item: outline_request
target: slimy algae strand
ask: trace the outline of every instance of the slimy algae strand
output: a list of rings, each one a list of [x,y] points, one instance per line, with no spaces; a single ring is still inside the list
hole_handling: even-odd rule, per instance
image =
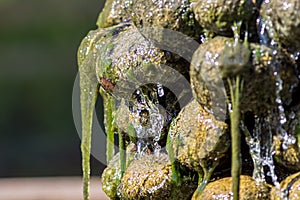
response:
[[[120,170],[121,176],[122,178],[125,172],[126,164],[126,150],[125,137],[123,132],[119,131],[118,136],[119,134],[119,143],[120,159]]]
[[[81,143],[82,159],[83,183],[83,191],[84,199],[87,200],[89,199],[89,193],[90,171],[90,162],[91,142],[92,122],[92,118],[98,92],[99,85],[97,79],[95,72],[95,58],[93,53],[94,45],[94,41],[98,39],[101,34],[95,31],[91,31],[82,42],[79,48],[78,53],[78,60],[80,80],[80,97],[81,107],[82,129],[82,138]]]
[[[100,88],[100,93],[103,99],[104,109],[104,122],[107,136],[107,140],[106,147],[107,148],[106,153],[106,157],[107,163],[109,163],[115,153],[114,150],[114,136],[117,128],[116,127],[114,120],[115,106],[115,102],[113,97],[109,94],[105,92],[103,88]]]
[[[90,31],[86,37],[83,40],[78,50],[78,60],[80,80],[80,95],[81,107],[82,129],[82,137],[81,146],[82,156],[83,186],[83,191],[84,199],[87,200],[89,199],[90,166],[91,141],[92,127],[92,118],[95,105],[97,97],[99,93],[99,84],[96,71],[96,67],[98,59],[99,54],[102,50],[100,45],[103,38],[110,36],[124,29],[129,24],[122,24],[117,26],[109,28],[103,29],[99,29],[94,31]],[[108,160],[110,160],[113,155],[113,147],[112,140],[113,134],[110,126],[108,133],[109,137],[108,138],[109,145],[108,146]],[[108,124],[112,122],[112,117],[111,115],[109,120],[108,118]],[[110,67],[105,65],[99,68],[107,67],[106,68]],[[113,104],[111,101],[110,108]]]
[[[231,104],[232,107],[230,111],[231,132],[232,148],[232,163],[231,168],[232,184],[233,198],[234,200],[238,200],[239,198],[240,179],[241,167],[241,158],[240,154],[241,150],[241,143],[240,145],[241,140],[239,128],[240,118],[240,111],[239,107],[240,103],[240,98],[243,88],[243,80],[241,80],[240,76],[237,76],[234,85],[230,79],[228,79],[228,84],[230,88]]]

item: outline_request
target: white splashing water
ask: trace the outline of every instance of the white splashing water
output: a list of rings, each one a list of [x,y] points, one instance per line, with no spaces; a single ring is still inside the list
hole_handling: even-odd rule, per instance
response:
[[[133,126],[135,130],[137,139],[138,137],[137,146],[137,157],[142,156],[148,152],[148,148],[150,147],[153,149],[154,153],[158,155],[160,153],[161,147],[158,143],[161,137],[161,133],[164,125],[165,120],[164,116],[159,109],[159,105],[151,102],[139,89],[136,94],[139,95],[140,99],[137,103],[135,103],[132,109],[133,122]],[[164,91],[161,84],[157,84],[157,92],[160,97],[164,95]]]
[[[270,116],[267,116],[264,120],[264,128],[267,130],[264,136],[264,149],[263,162],[263,166],[267,166],[269,170],[267,173],[267,176],[270,176],[274,185],[277,187],[279,187],[278,177],[277,176],[275,172],[275,167],[274,163],[273,156],[275,153],[275,147],[273,144],[273,136],[271,127],[271,123]]]
[[[284,128],[287,122],[287,117],[285,112],[281,95],[283,88],[283,80],[281,79],[276,59],[272,59],[272,60],[269,64],[272,70],[275,80],[275,90],[276,97],[275,101],[277,105],[276,111],[263,119],[258,125],[256,120],[255,125],[256,129],[261,129],[261,125],[263,125],[264,133],[264,138],[263,144],[259,144],[259,140],[255,141],[250,148],[254,148],[255,156],[253,156],[254,165],[260,165],[260,160],[259,154],[263,148],[263,152],[262,165],[268,167],[269,171],[267,175],[271,177],[273,183],[278,190],[281,197],[284,198],[284,195],[281,189],[275,173],[275,167],[273,157],[275,153],[275,148],[273,142],[273,136],[275,136],[275,133],[272,133],[271,125],[277,124],[276,131],[276,137],[282,141],[282,147],[283,151],[288,149],[290,145],[295,144],[296,138],[292,135],[287,132]],[[257,24],[259,32],[260,44],[265,45],[270,47],[274,50],[272,54],[273,57],[276,57],[278,52],[276,51],[278,45],[276,41],[272,39],[275,35],[274,29],[272,21],[269,16],[273,11],[270,5],[266,12],[269,13],[264,19],[260,16],[257,20]],[[256,167],[257,171],[253,174],[255,179],[255,176],[262,177],[260,167]],[[298,60],[300,53],[298,52],[290,56],[295,60]],[[277,118],[271,120],[276,120],[272,124],[270,118],[272,114],[277,116]],[[271,2],[268,0],[264,0],[263,4],[267,5]],[[291,86],[290,90],[292,91],[294,86]],[[256,136],[254,134],[254,138],[250,139],[254,140]],[[254,159],[257,157],[257,160]],[[292,116],[288,116],[291,118]]]
[[[256,116],[255,123],[255,129],[252,136],[250,134],[247,138],[246,136],[246,142],[248,143],[250,150],[250,154],[252,158],[254,165],[253,175],[253,179],[257,181],[258,182],[265,182],[265,177],[263,169],[263,164],[262,166],[263,160],[262,156],[261,137],[261,128],[260,119],[257,117]],[[245,127],[243,126],[244,131],[245,131]]]
[[[276,68],[276,65],[274,65],[273,68],[273,74],[275,78],[276,92],[276,101],[277,105],[278,117],[279,123],[277,128],[279,135],[280,133],[279,137],[282,141],[282,146],[283,150],[287,150],[289,146],[295,144],[296,140],[296,138],[292,135],[287,132],[284,128],[285,123],[286,125],[287,119],[283,105],[282,99],[280,93],[282,91],[283,87],[283,82],[281,78],[279,73]]]
[[[271,129],[271,123],[269,117],[261,118],[255,116],[255,126],[252,135],[248,132],[248,136],[246,137],[246,141],[250,149],[250,154],[254,164],[253,177],[254,180],[259,183],[262,183],[266,181],[265,176],[264,166],[267,166],[269,170],[266,175],[271,177],[273,183],[276,187],[280,187],[279,186],[278,178],[275,172],[275,167],[274,163],[273,156],[275,152],[275,148],[273,145],[273,135]],[[244,132],[248,131],[242,122],[242,128]]]

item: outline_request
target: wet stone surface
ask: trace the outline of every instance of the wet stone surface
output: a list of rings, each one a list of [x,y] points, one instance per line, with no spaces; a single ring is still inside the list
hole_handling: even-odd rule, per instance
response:
[[[120,166],[120,155],[118,152],[112,159],[105,170],[103,171],[102,176],[102,188],[103,190],[110,199],[119,199],[117,191],[122,178]],[[131,163],[134,158],[135,153],[135,149],[133,144],[130,144],[127,148],[127,159],[126,164],[127,166]]]
[[[100,13],[97,20],[96,24],[97,24],[99,28],[103,28],[119,24],[120,23],[125,21],[130,20],[131,16],[131,10],[130,5],[134,2],[131,0],[107,0],[103,9]]]
[[[128,168],[122,180],[121,184],[120,191],[122,195],[125,199],[154,199],[152,200],[164,199],[168,200],[169,199],[190,199],[193,192],[196,188],[197,184],[193,182],[191,177],[185,177],[183,182],[180,187],[176,187],[171,184],[171,175],[172,177],[171,163],[169,162],[167,154],[161,153],[158,155],[152,154],[146,155],[142,158],[133,161]]]
[[[191,169],[200,172],[205,168],[207,169],[220,162],[218,161],[223,158],[230,144],[229,135],[229,131],[228,126],[225,122],[216,120],[213,115],[207,113],[197,101],[193,100],[180,112],[174,124],[170,129],[169,135],[170,134],[173,151],[175,152],[175,158],[181,163],[187,166]]]
[[[269,199],[269,193],[271,189],[271,187],[272,186],[263,184],[259,185],[249,176],[241,175],[240,178],[240,200],[265,200]],[[232,182],[231,176],[226,178],[223,178],[209,183],[201,195],[200,198],[193,200],[203,200],[201,199],[210,200],[220,200],[231,199],[233,198],[231,190]]]
[[[149,27],[159,27],[179,31],[191,37],[197,37],[200,33],[201,29],[199,25],[195,20],[194,13],[192,12],[191,3],[189,0],[136,0],[132,7],[132,18],[134,23],[138,28]]]
[[[262,4],[262,9],[261,11],[263,18],[269,26],[268,27],[269,36],[287,47],[296,50],[300,50],[300,43],[298,38],[300,37],[300,2],[297,0],[287,0],[283,1],[277,0],[266,2]]]
[[[97,21],[98,29],[90,32],[83,40],[78,51],[81,91],[81,108],[83,123],[83,140],[82,144],[85,199],[88,199],[89,149],[93,109],[99,90],[104,100],[104,113],[107,136],[107,157],[110,162],[103,174],[103,189],[111,199],[232,199],[231,186],[235,176],[230,177],[231,141],[230,133],[233,130],[242,135],[242,174],[253,174],[253,178],[245,175],[240,176],[240,199],[286,199],[282,194],[294,199],[298,198],[300,159],[300,94],[299,23],[299,1],[294,0],[276,1],[232,0],[228,1],[214,0],[209,1],[195,0],[116,0],[112,1],[108,0]],[[240,117],[234,118],[232,114],[234,96],[229,91],[237,89],[237,77],[241,79],[240,102],[237,109]],[[113,146],[109,145],[118,133],[120,153],[115,155]],[[281,190],[270,195],[271,187]],[[235,119],[237,123],[236,128],[231,127]],[[124,153],[128,143],[130,152]],[[291,172],[296,174],[286,178]]]
[[[208,1],[204,0],[194,0],[193,8],[197,20],[202,27],[210,31],[223,35],[232,35],[232,25],[239,20],[245,22],[249,21],[254,13],[254,5],[252,1],[246,0],[229,0],[225,1],[221,0],[212,0]]]
[[[250,111],[258,115],[266,113],[276,106],[276,93],[277,91],[276,82],[278,78],[282,83],[282,88],[280,92],[281,100],[285,105],[289,105],[292,101],[291,85],[297,85],[299,81],[297,75],[296,65],[291,58],[284,52],[277,50],[274,56],[274,50],[265,46],[251,43],[249,44],[234,41],[234,38],[219,37],[215,37],[200,46],[194,54],[190,72],[192,85],[196,93],[197,98],[201,104],[216,113],[226,112],[224,108],[218,106],[225,102],[228,94],[228,86],[227,79],[234,76],[239,75],[243,76],[245,89],[242,98],[241,112],[245,112]]]
[[[273,187],[271,193],[271,200],[282,200],[286,199],[293,200],[299,199],[300,195],[300,174],[298,171],[298,173],[290,175],[280,183],[280,188]]]

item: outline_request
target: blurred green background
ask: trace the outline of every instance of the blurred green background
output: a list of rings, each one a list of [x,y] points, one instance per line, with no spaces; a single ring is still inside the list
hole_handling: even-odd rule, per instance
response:
[[[76,55],[79,44],[88,31],[96,28],[97,17],[104,4],[104,0],[28,0],[24,1],[10,0],[0,0],[0,112],[0,177],[29,176],[81,175],[80,140],[75,128],[72,116],[72,90],[75,77],[77,73],[77,66]],[[99,175],[104,166],[93,158],[92,163],[92,174]]]

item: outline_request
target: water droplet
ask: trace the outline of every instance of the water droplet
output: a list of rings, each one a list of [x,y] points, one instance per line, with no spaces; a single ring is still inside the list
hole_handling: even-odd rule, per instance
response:
[[[259,32],[260,43],[263,45],[266,45],[270,43],[270,39],[267,31],[267,22],[266,24],[260,16],[257,20],[257,21]]]
[[[162,86],[162,84],[158,83],[157,86],[158,96],[160,97],[164,96],[164,90]]]
[[[289,115],[289,117],[290,119],[294,119],[295,117],[295,113],[292,111]]]
[[[284,10],[288,10],[291,6],[291,3],[289,3],[285,1],[284,1],[282,5],[282,6]]]

